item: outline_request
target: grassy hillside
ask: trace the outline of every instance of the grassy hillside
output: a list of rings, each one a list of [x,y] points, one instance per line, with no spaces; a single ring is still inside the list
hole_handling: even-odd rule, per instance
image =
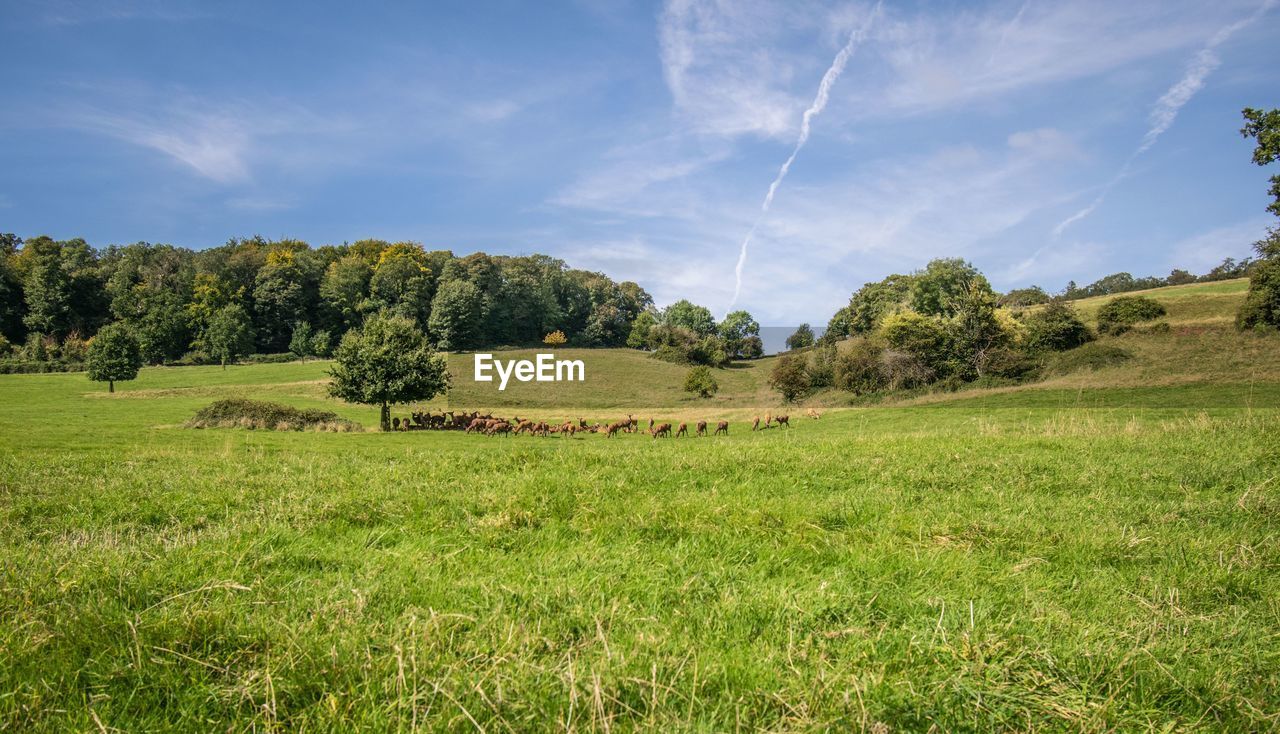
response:
[[[1204,283],[1197,283],[1131,292],[1119,295],[1141,295],[1160,301],[1169,313],[1162,320],[1174,326],[1202,326],[1209,325],[1222,326],[1231,325],[1248,289],[1248,278]],[[1101,306],[1117,296],[1102,296],[1070,302],[1090,325],[1096,325],[1096,315]]]
[[[692,402],[678,389],[684,370],[626,350],[590,353],[586,385],[531,386],[524,396],[461,385],[452,400],[550,416],[615,417],[629,407],[646,417],[732,419],[729,437],[654,441],[643,435],[491,438],[430,432],[329,434],[181,428],[198,408],[222,396],[247,396],[328,409],[373,426],[376,411],[324,397],[324,363],[146,370],[111,397],[81,374],[0,376],[0,731],[820,731],[1275,731],[1280,682],[1280,551],[1274,531],[1280,504],[1280,341],[1199,322],[1116,340],[1139,355],[1128,367],[1059,377],[1033,386],[918,397],[888,405],[835,410],[786,430],[750,432],[744,417],[777,401],[762,385],[769,362],[719,372],[723,393],[714,401]],[[468,355],[450,361],[470,371]]]

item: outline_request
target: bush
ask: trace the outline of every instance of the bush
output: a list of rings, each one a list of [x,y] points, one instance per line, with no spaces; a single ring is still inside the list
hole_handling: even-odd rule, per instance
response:
[[[892,314],[884,318],[879,332],[891,350],[912,355],[931,373],[944,376],[950,372],[956,361],[953,354],[952,337],[943,321],[909,311]]]
[[[836,355],[833,367],[833,384],[839,389],[859,395],[877,392],[884,389],[889,382],[882,368],[881,356],[884,350],[881,345],[868,339],[859,339],[853,343],[849,349]]]
[[[1032,351],[1062,351],[1075,348],[1092,340],[1093,336],[1072,306],[1061,302],[1053,302],[1026,317],[1024,322],[1026,327],[1025,342],[1027,348]]]
[[[771,373],[769,380],[769,385],[781,393],[785,400],[790,402],[808,393],[811,387],[803,359],[788,355],[783,355],[778,361]]]
[[[35,361],[16,358],[0,360],[0,374],[34,374],[72,372],[80,372],[85,370],[84,363],[64,362]]]
[[[557,346],[566,344],[568,340],[565,334],[560,329],[547,334],[543,339],[544,344],[552,346]]]
[[[248,364],[271,364],[286,363],[296,361],[295,354],[287,353],[257,354],[250,354],[241,361]]]
[[[1249,289],[1245,301],[1237,315],[1237,326],[1242,329],[1273,327],[1280,327],[1280,255],[1264,259],[1251,271]],[[1273,238],[1280,239],[1280,234],[1272,234]]]
[[[174,366],[200,366],[218,364],[218,360],[208,353],[202,350],[196,349],[186,353],[180,358],[169,363]]]
[[[1121,334],[1130,329],[1135,324],[1153,320],[1166,314],[1166,310],[1158,301],[1144,296],[1122,296],[1105,303],[1098,313],[1098,331],[1105,334]]]
[[[703,398],[709,398],[718,392],[719,386],[708,366],[698,366],[689,370],[684,381],[684,388],[686,392],[694,393]]]
[[[881,373],[885,381],[885,386],[890,390],[909,389],[926,385],[933,381],[936,376],[935,371],[916,355],[896,350],[885,350],[880,355],[879,360]]]
[[[984,378],[993,378],[997,380],[1025,381],[1036,377],[1042,366],[1041,362],[1033,356],[1020,350],[1007,347],[999,347],[984,353],[980,371]]]
[[[341,418],[334,412],[315,409],[300,409],[277,403],[244,399],[228,399],[215,402],[198,411],[186,425],[190,428],[244,428],[264,430],[280,430],[299,431],[309,429],[342,432],[362,430],[361,424]]]
[[[1118,365],[1131,360],[1134,356],[1132,352],[1113,345],[1096,343],[1091,343],[1056,355],[1046,370],[1051,374],[1066,374],[1086,370],[1094,370]]]
[[[809,377],[811,390],[833,386],[834,382],[835,361],[837,356],[837,347],[833,344],[824,344],[813,349],[806,364],[806,370]]]

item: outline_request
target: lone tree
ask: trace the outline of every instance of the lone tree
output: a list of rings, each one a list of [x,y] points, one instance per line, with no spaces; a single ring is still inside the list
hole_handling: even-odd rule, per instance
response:
[[[109,385],[109,392],[114,392],[114,381],[125,381],[135,379],[143,363],[139,342],[132,330],[122,323],[114,323],[102,328],[90,343],[86,360],[86,365],[89,379],[96,381],[106,381]]]
[[[546,335],[543,340],[543,343],[548,345],[555,346],[563,345],[567,343],[567,336],[560,330],[556,330]]]
[[[362,329],[349,331],[343,338],[334,355],[335,364],[329,373],[333,379],[329,388],[330,395],[349,402],[380,406],[380,426],[383,431],[391,430],[390,410],[391,404],[428,400],[446,391],[450,385],[445,358],[432,352],[426,338],[410,318],[380,314],[368,319]]]
[[[699,397],[708,398],[718,392],[719,386],[708,366],[697,366],[688,371],[684,384],[684,390],[691,393],[696,393]]]

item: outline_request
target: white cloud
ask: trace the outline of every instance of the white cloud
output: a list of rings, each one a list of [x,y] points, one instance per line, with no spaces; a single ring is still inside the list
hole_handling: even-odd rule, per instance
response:
[[[679,120],[694,132],[729,137],[747,134],[779,138],[792,136],[810,91],[795,88],[802,74],[826,62],[812,53],[814,36],[834,20],[831,15],[810,3],[772,3],[747,0],[728,2],[716,0],[669,0],[659,20],[659,42],[664,75]],[[833,45],[832,52],[845,42],[843,37]]]
[[[1176,243],[1170,248],[1166,267],[1186,269],[1198,275],[1206,272],[1222,262],[1226,257],[1241,258],[1254,255],[1252,245],[1266,236],[1268,226],[1274,226],[1275,218],[1259,216],[1244,221],[1212,229],[1187,238]]]
[[[983,10],[968,10],[951,13],[887,11],[887,22],[878,25],[875,35],[882,47],[887,69],[876,78],[868,81],[850,107],[859,109],[864,117],[936,111],[1051,84],[1096,75],[1144,59],[1204,41],[1204,24],[1219,24],[1255,4],[1234,0],[1207,5],[1185,1],[1151,4],[1090,1],[1070,3],[997,4]]]

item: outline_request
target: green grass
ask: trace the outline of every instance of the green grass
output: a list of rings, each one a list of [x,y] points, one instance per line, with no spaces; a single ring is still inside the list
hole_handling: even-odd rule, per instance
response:
[[[145,370],[111,397],[81,374],[0,376],[0,731],[859,731],[1272,731],[1280,729],[1280,399],[1279,340],[1202,326],[1117,339],[1137,356],[1128,365],[1022,387],[925,396],[878,407],[828,410],[821,420],[752,434],[743,418],[779,406],[761,386],[763,364],[728,373],[716,401],[692,401],[677,389],[683,370],[627,352],[591,353],[585,386],[526,386],[531,413],[609,419],[632,407],[660,419],[732,418],[730,437],[654,441],[645,436],[508,439],[423,432],[342,434],[181,428],[197,409],[219,398],[240,396],[319,408],[374,426],[376,410],[327,400],[323,363]],[[463,385],[453,398],[514,410],[515,397]]]
[[[1150,297],[1161,302],[1169,313],[1159,320],[1174,325],[1230,324],[1234,322],[1235,314],[1241,304],[1248,289],[1248,278],[1173,286],[1121,294],[1082,299],[1071,303],[1090,325],[1096,325],[1096,314],[1103,304],[1121,295],[1140,295]]]

